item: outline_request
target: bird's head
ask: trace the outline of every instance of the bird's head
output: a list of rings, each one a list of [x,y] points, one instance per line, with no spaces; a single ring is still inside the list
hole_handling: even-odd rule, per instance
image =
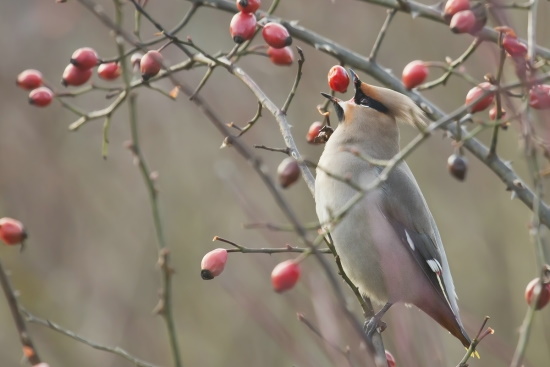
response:
[[[362,82],[354,71],[349,69],[355,88],[355,96],[347,102],[325,93],[320,93],[333,103],[339,122],[348,125],[359,123],[360,124],[365,124],[388,121],[388,123],[395,122],[400,122],[415,126],[426,126],[426,118],[424,112],[408,97],[398,92],[385,88],[373,86]]]

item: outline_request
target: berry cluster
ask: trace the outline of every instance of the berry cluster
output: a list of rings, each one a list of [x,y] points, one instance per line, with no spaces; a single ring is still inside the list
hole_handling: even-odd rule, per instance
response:
[[[61,83],[64,86],[81,86],[89,81],[93,73],[93,69],[97,66],[97,75],[102,79],[108,81],[112,81],[118,78],[121,74],[121,68],[118,62],[114,61],[102,61],[95,50],[89,47],[84,47],[76,50],[72,55],[69,63],[63,71]],[[40,71],[32,69],[28,69],[20,73],[17,77],[16,84],[23,89],[30,90],[29,99],[29,103],[36,106],[43,107],[48,106],[52,101],[55,95],[51,87],[47,86]],[[152,50],[143,55],[137,53],[131,56],[131,62],[134,67],[139,67],[142,78],[145,82],[152,77],[156,76],[162,68],[163,58],[161,53],[156,50]]]
[[[264,40],[268,46],[267,55],[274,64],[284,66],[291,65],[295,59],[291,48],[289,47],[292,43],[292,39],[287,29],[279,23],[269,22],[262,27],[262,35]],[[261,0],[236,0],[237,8],[241,11],[234,15],[230,23],[230,35],[235,43],[240,44],[253,38],[256,32],[257,26],[257,20],[254,13],[258,10],[261,4]]]

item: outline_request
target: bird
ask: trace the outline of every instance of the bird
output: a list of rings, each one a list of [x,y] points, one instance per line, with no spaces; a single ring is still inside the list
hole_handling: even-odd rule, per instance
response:
[[[460,318],[455,288],[440,234],[426,201],[408,165],[403,161],[397,164],[384,179],[378,179],[385,167],[380,162],[387,162],[400,152],[398,122],[420,127],[427,126],[425,112],[408,97],[396,91],[363,83],[354,71],[350,69],[355,91],[354,97],[346,102],[328,94],[321,93],[333,103],[339,123],[325,145],[316,170],[315,191],[316,213],[321,224],[330,237],[346,275],[358,288],[362,295],[383,306],[365,326],[369,335],[382,324],[381,319],[385,312],[395,303],[414,305],[431,317],[458,339],[467,349],[471,342]],[[352,200],[359,200],[352,206]]]

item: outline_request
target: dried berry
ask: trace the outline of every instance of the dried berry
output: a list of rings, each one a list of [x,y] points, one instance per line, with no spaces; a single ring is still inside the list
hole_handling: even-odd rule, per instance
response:
[[[297,162],[292,157],[288,157],[282,161],[278,167],[277,171],[278,175],[278,179],[280,184],[284,189],[288,187],[297,181],[300,176],[300,170]]]
[[[447,162],[449,171],[452,176],[461,181],[465,179],[467,172],[467,163],[466,159],[462,156],[454,154],[449,157]]]

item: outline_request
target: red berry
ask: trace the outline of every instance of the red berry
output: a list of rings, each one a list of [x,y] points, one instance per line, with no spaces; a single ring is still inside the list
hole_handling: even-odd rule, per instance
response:
[[[72,64],[68,64],[63,73],[62,80],[62,84],[65,86],[79,86],[87,82],[90,78],[92,74],[92,69],[81,69],[77,67]]]
[[[39,87],[42,85],[43,81],[42,75],[40,71],[32,69],[27,69],[19,74],[16,81],[17,85],[22,88],[27,90],[31,90]]]
[[[256,18],[253,13],[249,13],[239,12],[233,16],[230,25],[230,34],[235,43],[239,44],[243,42],[252,38],[255,32],[256,28]]]
[[[98,64],[99,59],[97,54],[94,49],[88,47],[84,47],[76,50],[73,54],[70,61],[72,64],[80,69],[85,70],[90,69],[94,67]]]
[[[335,65],[329,70],[328,77],[328,84],[331,89],[338,92],[345,93],[347,90],[350,81],[349,76],[345,69],[339,65]]]
[[[497,118],[497,110],[496,105],[492,107],[489,112],[489,116],[491,120],[496,120]],[[506,114],[506,112],[505,111],[501,109],[501,118],[504,118]]]
[[[492,85],[488,82],[484,82],[473,88],[468,92],[466,97],[465,104],[468,105],[472,102],[477,99],[487,91],[491,89]],[[471,113],[473,113],[485,110],[494,100],[494,93],[490,93],[470,107]]]
[[[29,103],[36,106],[43,107],[48,106],[51,102],[53,100],[54,94],[49,88],[45,87],[40,87],[33,90],[29,93]]]
[[[283,66],[287,66],[292,64],[294,59],[293,51],[290,47],[286,47],[278,49],[272,47],[268,47],[267,53],[270,59],[274,64]]]
[[[313,122],[310,126],[307,134],[306,137],[307,142],[311,144],[318,144],[315,140],[319,134],[320,130],[322,129],[323,125],[321,122],[315,121],[317,122]]]
[[[300,265],[293,260],[288,260],[278,264],[273,270],[271,274],[271,279],[273,287],[276,292],[282,292],[293,288],[299,279],[300,275]]]
[[[155,50],[151,50],[146,53],[141,59],[140,64],[140,70],[142,77],[145,81],[158,74],[162,67],[163,57],[161,53]]]
[[[532,108],[537,109],[546,109],[550,108],[550,85],[546,84],[542,85],[537,85],[531,88],[529,92],[529,104]]]
[[[448,0],[446,3],[444,10],[444,15],[447,16],[452,16],[458,12],[461,11],[470,9],[470,4],[469,0]]]
[[[101,64],[98,68],[98,73],[99,77],[105,80],[113,80],[119,77],[121,73],[121,69],[117,62],[111,62],[109,63],[105,63]]]
[[[388,367],[396,367],[396,362],[394,357],[390,352],[386,350],[385,352],[388,365]]]
[[[0,219],[0,239],[8,245],[14,245],[22,243],[27,237],[27,234],[21,222],[11,218],[5,217]]]
[[[454,155],[449,156],[447,163],[448,165],[448,169],[452,176],[461,181],[465,179],[467,171],[467,162],[465,158],[456,154],[452,154]]]
[[[247,13],[252,13],[256,12],[259,8],[261,4],[261,0],[236,0],[236,4],[238,9],[242,12]]]
[[[424,62],[419,60],[415,60],[407,64],[403,70],[402,75],[402,81],[404,85],[407,89],[411,89],[416,87],[424,82],[428,74],[428,69]]]
[[[515,57],[525,57],[528,51],[526,45],[518,40],[517,38],[509,35],[505,35],[502,40],[502,46],[510,56]]]
[[[262,35],[266,43],[270,46],[277,49],[292,45],[292,39],[288,31],[285,27],[278,23],[270,22],[265,25],[262,30]]]
[[[227,250],[222,248],[218,248],[207,253],[203,258],[201,262],[201,275],[202,279],[209,280],[219,275],[223,272],[228,256]]]
[[[279,183],[284,188],[288,187],[297,181],[300,176],[300,170],[297,162],[291,157],[287,157],[279,165],[277,170]]]
[[[450,22],[450,27],[452,32],[457,33],[465,33],[469,32],[473,30],[476,22],[475,16],[473,12],[469,10],[464,10],[458,12],[454,14]]]
[[[535,307],[536,310],[539,310],[547,305],[550,300],[550,283],[546,284],[543,284],[539,294],[538,301]],[[534,278],[527,286],[525,292],[525,298],[528,304],[531,305],[533,301],[534,290],[536,285],[539,284],[540,280],[539,278]]]

